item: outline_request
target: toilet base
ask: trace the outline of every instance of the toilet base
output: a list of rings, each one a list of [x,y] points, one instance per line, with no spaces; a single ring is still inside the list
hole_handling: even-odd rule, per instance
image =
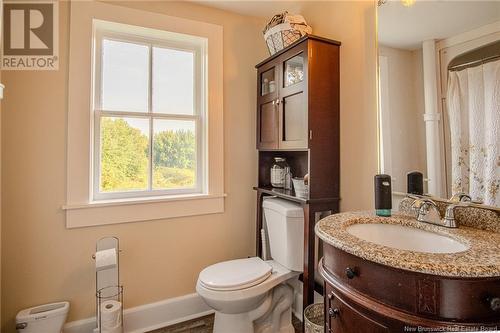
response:
[[[280,284],[273,289],[262,303],[255,309],[249,312],[238,314],[228,314],[216,311],[215,316],[213,333],[294,333],[294,328],[292,324],[292,316],[293,290],[288,284]]]

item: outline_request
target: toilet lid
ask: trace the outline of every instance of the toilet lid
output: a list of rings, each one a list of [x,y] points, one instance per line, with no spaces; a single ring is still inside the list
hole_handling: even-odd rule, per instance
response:
[[[202,271],[199,276],[199,280],[204,287],[214,290],[238,290],[250,287],[259,284],[268,278],[272,272],[272,267],[261,259],[257,257],[251,257],[253,258],[240,259],[222,262],[209,266]]]

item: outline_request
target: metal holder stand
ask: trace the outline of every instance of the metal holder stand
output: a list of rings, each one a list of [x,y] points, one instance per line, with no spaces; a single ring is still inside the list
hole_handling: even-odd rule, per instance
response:
[[[123,333],[123,306],[120,306],[120,310],[117,315],[112,318],[103,318],[102,312],[107,310],[111,308],[118,302],[123,305],[123,286],[108,286],[110,287],[105,287],[97,291],[96,297],[97,299],[97,313],[99,314],[98,319],[98,333]]]
[[[96,270],[96,322],[97,326],[93,333],[119,333],[123,332],[123,286],[120,285],[119,280],[119,255],[121,251],[119,247],[119,239],[116,237],[105,237],[97,241],[96,246],[96,252],[112,249],[115,249],[117,257],[116,266],[114,267],[102,270]],[[115,322],[110,323],[107,317],[106,319],[101,318],[101,313],[107,308],[113,307],[113,302],[120,302],[121,308],[118,316]],[[91,258],[96,259],[95,253]]]

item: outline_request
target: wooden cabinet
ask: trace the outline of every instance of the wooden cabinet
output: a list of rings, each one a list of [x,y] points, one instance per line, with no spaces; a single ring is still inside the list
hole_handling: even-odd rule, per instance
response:
[[[338,83],[339,42],[329,40],[313,36],[307,36],[295,44],[267,60],[257,65],[258,75],[257,124],[257,148],[282,150],[297,149],[307,149],[315,131],[321,129],[315,128],[315,123],[310,124],[309,120],[313,117],[325,116],[330,114],[330,125],[334,125],[335,111],[338,111]]]
[[[452,278],[412,272],[393,268],[364,260],[324,243],[323,248],[324,256],[319,265],[320,272],[324,279],[325,297],[325,332],[354,333],[404,332],[419,331],[480,331],[487,327],[498,327],[500,323],[500,307],[494,305],[500,302],[500,278]]]
[[[359,333],[389,333],[390,331],[383,323],[379,322],[356,309],[347,302],[342,299],[334,290],[330,285],[327,285],[325,291],[326,298],[325,307],[326,318],[325,327],[326,332]]]
[[[257,192],[256,255],[261,256],[262,201],[265,196],[275,196],[298,203],[304,208],[304,269],[302,274],[304,307],[314,302],[314,290],[322,290],[321,284],[315,284],[315,270],[317,266],[314,227],[320,213],[337,213],[339,204],[340,150],[339,91],[340,87],[339,66],[340,42],[311,35],[302,38],[292,45],[256,65],[257,71],[257,114],[256,145],[259,152],[258,185],[254,188]],[[276,157],[285,157],[294,178],[309,175],[309,192],[307,196],[298,197],[293,190],[286,190],[272,187],[270,181],[270,169]]]

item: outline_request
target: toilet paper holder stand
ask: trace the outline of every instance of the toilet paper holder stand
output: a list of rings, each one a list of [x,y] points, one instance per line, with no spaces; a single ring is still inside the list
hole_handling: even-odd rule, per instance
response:
[[[120,283],[119,273],[120,271],[119,262],[120,252],[119,239],[116,237],[105,237],[100,239],[96,243],[96,252],[114,249],[116,252],[116,264],[112,267],[101,270],[95,269],[96,279],[96,327],[93,333],[123,332],[123,287]],[[91,258],[96,259],[96,254],[93,254]],[[105,315],[101,316],[104,310]]]

